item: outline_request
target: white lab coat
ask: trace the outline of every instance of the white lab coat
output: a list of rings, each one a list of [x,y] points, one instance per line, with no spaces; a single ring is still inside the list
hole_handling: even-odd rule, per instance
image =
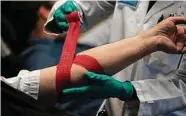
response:
[[[172,78],[175,72],[181,59],[181,55],[172,55],[161,52],[156,52],[147,56],[135,63],[131,65],[125,69],[113,76],[120,81],[132,80],[135,88],[137,92],[137,95],[140,101],[138,116],[164,115],[171,112],[182,110],[186,109],[186,86],[185,82],[186,75],[182,76],[182,78]],[[166,18],[170,15],[179,16],[186,16],[186,2],[182,1],[181,2],[175,1],[157,1],[149,11],[147,14],[147,10],[149,3],[148,1],[140,1],[138,7],[135,9],[128,6],[118,7],[118,4],[116,2],[115,8],[111,5],[105,1],[82,1],[77,3],[83,12],[85,19],[90,19],[85,21],[87,27],[91,27],[95,23],[94,18],[101,18],[99,14],[105,14],[110,15],[110,12],[106,13],[107,9],[108,11],[114,10],[113,16],[110,18],[111,22],[109,23],[110,27],[108,30],[109,32],[109,38],[105,38],[101,36],[101,38],[94,38],[98,41],[101,39],[107,39],[108,43],[137,35],[140,31],[148,29],[152,27],[158,23],[158,21],[162,15]],[[106,106],[109,116],[115,116],[130,115],[130,110],[132,109],[127,109],[126,104],[119,100],[114,98],[110,98],[104,102]],[[183,70],[186,71],[186,61],[182,59],[182,64],[185,66],[182,66]],[[179,116],[182,112],[176,112]],[[103,33],[98,31],[98,35]]]

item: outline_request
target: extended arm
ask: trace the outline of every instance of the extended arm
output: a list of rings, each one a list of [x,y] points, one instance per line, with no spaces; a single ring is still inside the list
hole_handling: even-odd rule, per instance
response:
[[[186,22],[186,18],[184,17],[172,17],[163,21],[150,30],[143,32],[137,36],[132,38],[125,39],[117,42],[102,46],[88,50],[79,54],[85,54],[94,57],[100,64],[103,68],[106,73],[110,75],[114,74],[132,63],[138,60],[144,56],[158,50],[161,50],[168,53],[186,53],[185,39],[186,41],[185,36],[186,30],[185,26],[175,26],[178,24],[185,24]],[[47,91],[55,92],[55,73],[57,68],[54,67],[42,70],[41,71],[41,81],[40,85],[41,89],[40,90],[40,94],[51,93]],[[87,70],[83,68],[74,64],[72,67],[71,72],[71,82],[76,85],[80,83],[86,71]],[[46,77],[48,77],[49,81],[49,82],[53,82],[52,85],[54,86],[49,86],[52,89],[45,89],[45,86],[49,87],[48,86],[48,84],[45,84],[47,80]],[[42,77],[43,79],[44,81],[42,81]],[[50,76],[52,75],[53,77]]]
[[[107,74],[111,75],[119,71],[137,60],[138,60],[144,56],[155,51],[160,50],[169,53],[185,53],[186,51],[185,41],[186,41],[185,35],[186,31],[186,27],[184,26],[176,26],[176,24],[182,23],[186,23],[186,18],[184,17],[176,17],[172,18],[169,18],[157,25],[153,28],[147,31],[143,32],[137,36],[132,38],[125,39],[114,43],[91,49],[84,52],[80,53],[81,55],[84,54],[89,55],[95,58],[100,64],[103,68]],[[55,103],[57,98],[55,84],[56,66],[40,70],[39,100],[42,101],[46,99],[46,100],[48,104],[51,99],[53,103]],[[81,84],[84,75],[86,71],[87,70],[83,68],[74,64],[73,65],[71,69],[71,78],[72,88],[75,85]]]
[[[156,47],[155,43],[156,39],[149,39],[143,38],[140,36],[135,36],[137,37],[125,39],[117,42],[88,50],[79,54],[85,54],[94,57],[100,64],[103,68],[107,74],[111,75],[119,71],[137,60],[148,54],[152,52],[156,49]],[[49,67],[51,68],[42,69],[41,71],[40,84],[40,90],[39,95],[42,96],[46,96],[46,94],[50,96],[53,94],[55,97],[55,89],[56,91],[55,85],[55,81],[56,67]],[[80,84],[83,78],[85,73],[87,70],[77,65],[73,64],[71,71],[71,82],[75,85]],[[44,98],[42,97],[41,101]]]

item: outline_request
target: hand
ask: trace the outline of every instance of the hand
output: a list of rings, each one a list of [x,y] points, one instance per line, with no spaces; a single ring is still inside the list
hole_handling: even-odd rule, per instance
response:
[[[93,98],[104,98],[115,97],[120,99],[121,100],[128,100],[132,98],[133,94],[133,88],[132,84],[128,81],[124,82],[119,82],[121,81],[116,80],[113,78],[105,75],[97,74],[90,72],[86,72],[85,75],[85,77],[87,84],[86,86],[74,88],[66,89],[62,91],[62,95],[60,98],[60,102],[65,102],[69,100],[76,99]]]
[[[53,16],[56,23],[58,27],[62,30],[67,31],[69,26],[68,25],[66,18],[66,14],[69,14],[75,11],[77,11],[77,8],[73,2],[74,1],[66,1],[65,3],[58,8],[55,12]]]
[[[153,28],[150,30],[146,32],[143,32],[147,35],[152,37],[156,39],[157,44],[157,48],[156,50],[174,54],[177,53],[186,53],[186,21],[186,17],[171,17],[164,20],[158,24]],[[179,24],[185,24],[183,25],[177,25]]]

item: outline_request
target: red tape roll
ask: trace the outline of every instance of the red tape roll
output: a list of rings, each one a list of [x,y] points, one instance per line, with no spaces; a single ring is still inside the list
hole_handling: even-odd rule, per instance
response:
[[[57,66],[56,77],[56,91],[58,95],[61,93],[61,89],[62,85],[64,87],[69,85],[70,84],[71,70],[71,69],[73,62],[76,64],[81,66],[85,68],[90,71],[95,72],[101,72],[103,71],[101,66],[100,65],[97,61],[97,60],[92,57],[85,55],[80,55],[75,58],[75,62],[74,59],[75,53],[77,40],[79,35],[80,27],[80,22],[78,14],[78,12],[74,12],[67,15],[66,16],[67,21],[69,25],[69,27],[66,38],[65,43],[64,41],[63,51],[61,55],[60,60]]]

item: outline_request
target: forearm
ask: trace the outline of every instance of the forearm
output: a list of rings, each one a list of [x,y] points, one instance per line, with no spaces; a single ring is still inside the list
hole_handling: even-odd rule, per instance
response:
[[[136,37],[124,39],[120,41],[106,45],[94,48],[80,53],[81,55],[84,54],[94,57],[100,64],[103,68],[106,74],[112,75],[118,72],[126,67],[131,64],[150,53],[154,52],[156,49],[156,38],[146,38],[142,36],[136,36]]]
[[[106,73],[111,75],[119,71],[139,59],[155,50],[155,43],[153,38],[142,38],[142,36],[135,36],[137,37],[130,38],[113,43],[95,48],[82,52],[78,55],[88,55],[94,57],[100,64],[102,66]],[[39,96],[51,96],[50,98],[52,98],[56,99],[56,87],[55,82],[56,70],[56,66],[52,67],[41,70],[40,85],[40,89]],[[81,82],[83,76],[86,71],[83,67],[73,64],[71,71],[71,76],[70,80],[72,84],[76,85],[81,84],[78,82]],[[42,99],[40,100],[45,100],[41,97]]]
[[[55,104],[57,102],[56,85],[56,66],[54,66],[52,67],[46,68],[41,70],[40,73],[40,82],[39,87],[38,100],[43,103],[47,103],[44,105],[48,105]],[[86,71],[87,70],[77,65],[73,64],[71,70],[71,80],[70,80],[71,82],[74,86],[79,84],[80,81],[84,75]]]

